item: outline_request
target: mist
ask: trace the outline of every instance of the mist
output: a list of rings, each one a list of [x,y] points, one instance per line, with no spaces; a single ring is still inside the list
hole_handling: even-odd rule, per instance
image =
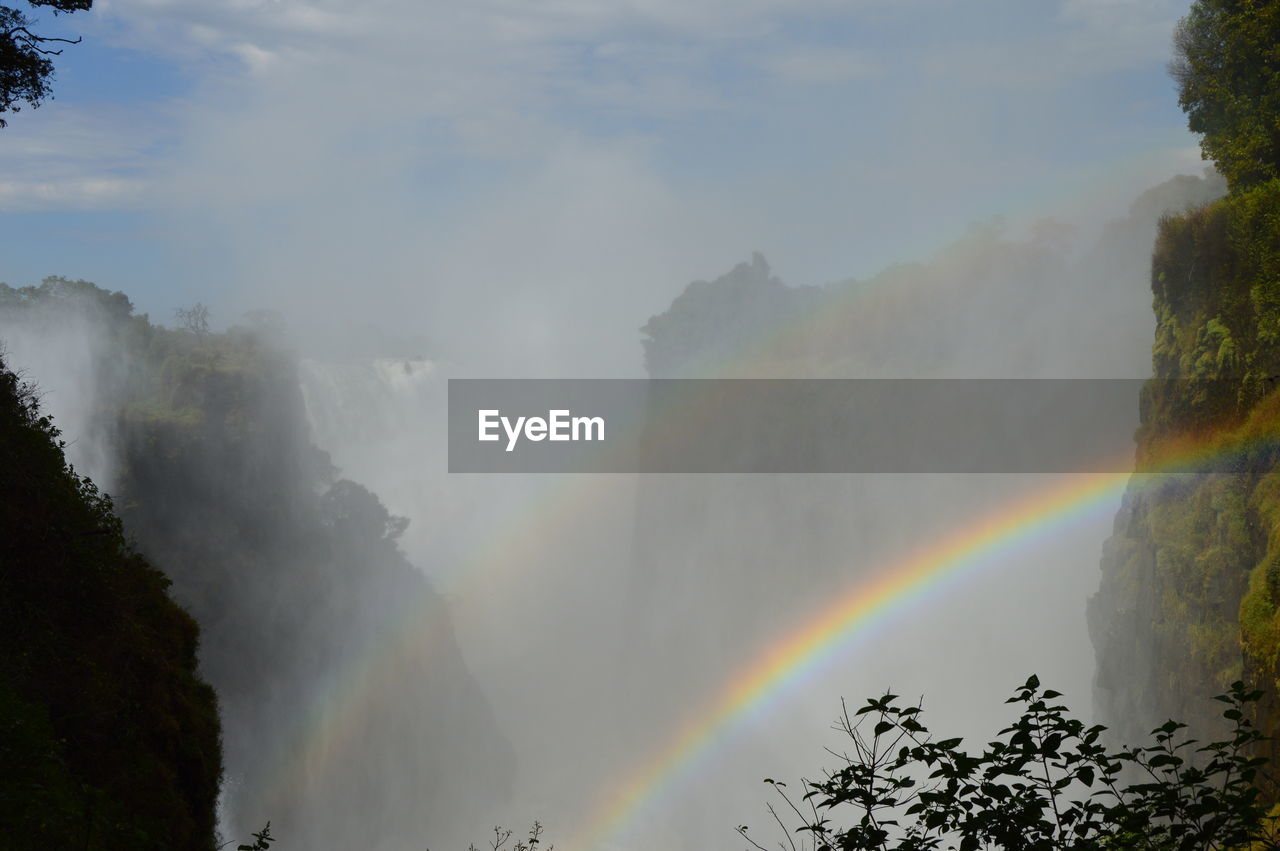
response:
[[[520,771],[510,811],[529,821],[547,812],[570,813],[569,824],[589,825],[622,787],[745,670],[846,590],[886,574],[906,558],[1054,485],[1052,476],[830,476],[467,476],[442,474],[441,424],[442,378],[411,362],[387,361],[364,372],[359,393],[377,387],[383,401],[356,403],[339,384],[353,367],[309,360],[303,384],[313,409],[391,409],[387,433],[360,436],[331,422],[317,433],[339,463],[376,489],[398,513],[429,518],[404,544],[418,563],[428,564],[456,608],[460,644],[518,749]],[[1220,179],[1183,176],[1144,193],[1082,246],[1063,225],[1042,224],[1023,237],[987,224],[917,263],[895,266],[866,281],[843,281],[824,287],[788,287],[759,255],[710,282],[702,282],[645,326],[645,348],[653,374],[707,377],[1135,377],[1149,371],[1150,311],[1144,269],[1159,215],[1221,195]],[[998,556],[944,598],[913,605],[750,718],[616,834],[608,847],[694,847],[732,844],[725,825],[760,822],[765,776],[812,776],[821,765],[841,699],[893,691],[925,697],[929,711],[966,736],[988,735],[1001,707],[991,699],[1034,671],[1088,714],[1094,661],[1081,611],[1097,584],[1097,560],[1119,502],[1116,496],[1070,527],[1051,531],[1022,551]],[[420,469],[430,463],[447,485],[433,493]],[[404,391],[410,373],[427,386]]]
[[[76,465],[124,499],[124,524],[204,629],[201,664],[222,697],[227,751],[222,830],[228,838],[273,821],[284,849],[465,847],[495,825],[541,822],[564,849],[740,847],[740,823],[767,836],[765,776],[798,784],[831,763],[839,705],[886,691],[922,697],[938,728],[986,737],[1004,724],[1003,697],[1032,672],[1087,717],[1095,654],[1084,623],[1119,497],[1077,521],[987,557],[961,580],[910,601],[656,774],[648,769],[734,685],[832,603],[1056,483],[1037,475],[467,475],[449,473],[444,436],[446,380],[460,377],[1146,378],[1154,323],[1148,274],[1156,221],[1223,194],[1222,180],[1203,168],[1162,71],[1180,4],[1066,2],[1032,13],[1009,3],[975,14],[948,4],[492,4],[459,7],[384,0],[355,9],[324,3],[243,4],[240,8],[117,0],[85,19],[83,30],[115,55],[145,57],[187,80],[182,96],[154,94],[116,111],[74,94],[87,69],[72,65],[70,109],[18,122],[0,200],[15,214],[76,215],[78,229],[14,254],[4,278],[15,287],[53,273],[124,291],[150,319],[127,328],[173,325],[174,309],[200,301],[213,309],[214,343],[182,331],[123,331],[120,318],[43,302],[26,310],[0,300],[0,341],[40,387]],[[156,420],[146,400],[173,389],[156,353],[220,351],[200,375],[239,370],[241,346],[265,359],[221,395],[164,403],[227,413],[200,421],[198,441],[174,430],[168,466],[150,461]],[[396,646],[376,688],[360,685],[368,660],[412,618],[432,620],[432,640]],[[117,217],[129,251],[99,250]]]

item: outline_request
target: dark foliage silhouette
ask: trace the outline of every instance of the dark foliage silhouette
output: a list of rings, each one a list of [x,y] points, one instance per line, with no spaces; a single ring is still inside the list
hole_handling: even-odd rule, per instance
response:
[[[1265,737],[1248,718],[1262,694],[1238,682],[1215,699],[1225,704],[1226,738],[1204,745],[1186,737],[1184,724],[1169,721],[1153,731],[1150,745],[1109,749],[1102,725],[1088,726],[1069,716],[1056,691],[1044,689],[1033,675],[1006,702],[1020,706],[1020,715],[979,752],[962,748],[962,739],[937,737],[921,722],[921,705],[902,705],[893,693],[869,700],[851,716],[846,709],[837,725],[852,745],[852,753],[837,753],[844,764],[821,781],[806,781],[803,796],[795,802],[778,780],[765,780],[779,791],[790,815],[802,823],[786,836],[784,848],[917,851],[1000,849],[1004,851],[1105,851],[1109,849],[1279,849],[1275,821],[1260,788],[1267,759],[1257,755]],[[742,826],[739,831],[755,848],[764,849]],[[778,825],[787,828],[786,819],[770,806]],[[838,827],[833,820],[844,815],[853,823]]]
[[[127,545],[109,498],[67,466],[57,428],[40,411],[35,391],[0,363],[0,506],[0,702],[0,819],[5,847],[100,849],[207,849],[213,846],[215,803],[222,771],[215,693],[196,675],[197,626],[168,596],[168,579]]]
[[[35,108],[51,96],[51,81],[54,74],[54,57],[61,55],[62,45],[79,43],[79,38],[73,40],[45,35],[40,32],[37,21],[20,9],[9,6],[0,6],[0,114],[20,112],[23,103]],[[29,0],[29,6],[51,8],[55,14],[87,10],[92,7],[92,0]],[[7,127],[7,121],[0,117],[0,127]]]

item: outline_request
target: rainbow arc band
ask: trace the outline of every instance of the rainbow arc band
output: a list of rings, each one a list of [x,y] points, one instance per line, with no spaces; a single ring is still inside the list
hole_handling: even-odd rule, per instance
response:
[[[956,533],[923,548],[878,573],[874,579],[855,584],[823,610],[802,620],[803,625],[741,668],[650,760],[635,770],[598,805],[584,826],[567,842],[557,844],[571,851],[589,851],[607,846],[640,813],[664,795],[750,717],[765,710],[843,656],[861,640],[914,607],[942,595],[950,587],[1038,541],[1080,521],[1112,510],[1131,478],[1129,473],[1072,474],[1026,499],[1004,507]]]

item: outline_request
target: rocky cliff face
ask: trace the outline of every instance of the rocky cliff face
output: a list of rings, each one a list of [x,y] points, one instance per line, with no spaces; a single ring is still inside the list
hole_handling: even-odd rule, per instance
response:
[[[1096,708],[1099,719],[1132,740],[1169,716],[1186,720],[1202,731],[1212,731],[1214,711],[1205,698],[1241,677],[1273,694],[1280,685],[1280,454],[1276,450],[1280,413],[1276,384],[1280,371],[1280,182],[1272,182],[1161,221],[1150,271],[1157,325],[1153,354],[1154,381],[1145,390],[1138,441],[1139,470],[1160,470],[1173,458],[1214,458],[1213,471],[1135,478],[1104,552],[1102,586],[1089,605],[1089,624],[1097,655]],[[1280,725],[1280,703],[1270,696],[1262,709],[1264,727],[1273,733]]]
[[[229,777],[228,814],[241,829],[270,818],[279,835],[308,848],[398,847],[438,837],[454,815],[501,792],[501,781],[510,768],[511,754],[454,643],[450,611],[422,573],[406,561],[396,543],[407,522],[389,514],[375,495],[355,482],[337,478],[323,455],[309,443],[293,361],[266,349],[239,342],[240,360],[212,340],[172,363],[164,382],[171,411],[193,410],[191,417],[163,415],[141,402],[127,409],[120,427],[123,517],[145,551],[171,567],[177,594],[208,629],[205,669],[224,699]]]

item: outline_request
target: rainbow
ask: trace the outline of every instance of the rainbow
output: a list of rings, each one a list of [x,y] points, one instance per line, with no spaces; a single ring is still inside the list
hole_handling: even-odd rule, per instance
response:
[[[575,841],[557,844],[570,849],[593,849],[625,828],[629,821],[730,735],[738,723],[767,708],[843,655],[849,644],[918,604],[939,596],[962,579],[1076,522],[1113,510],[1130,477],[1128,472],[1067,475],[1046,489],[1007,506],[879,571],[874,581],[855,584],[815,617],[806,616],[803,627],[777,641],[765,654],[743,666],[705,707],[694,713],[664,748],[594,809]],[[424,585],[423,599],[414,603],[361,664],[337,679],[311,704],[313,712],[278,749],[271,761],[275,770],[264,801],[268,806],[275,795],[296,794],[299,786],[330,771],[359,734],[363,721],[398,683],[398,671],[405,655],[427,653],[451,632],[438,613],[426,613],[440,599]],[[598,496],[591,476],[553,500],[554,510],[539,512],[495,543],[477,562],[514,565],[513,553],[529,553],[542,541],[571,533],[575,519]],[[1118,461],[1108,469],[1123,469]]]
[[[1060,476],[1048,487],[1002,507],[951,534],[929,544],[877,572],[872,579],[855,583],[824,609],[803,619],[802,624],[743,666],[699,710],[690,715],[673,738],[602,801],[566,848],[595,849],[622,833],[634,818],[691,772],[699,762],[747,720],[757,716],[845,655],[855,641],[864,640],[914,607],[944,596],[954,585],[1071,526],[1115,511],[1121,494],[1158,487],[1172,476],[1222,469],[1219,462],[1245,457],[1253,448],[1275,448],[1274,435],[1266,430],[1220,444],[1181,445],[1145,462],[1137,473],[1101,472]],[[1118,458],[1104,470],[1124,469]]]
[[[882,571],[872,581],[856,583],[822,611],[741,668],[703,708],[693,714],[661,750],[608,795],[566,848],[595,850],[619,835],[640,812],[673,786],[743,722],[761,712],[842,656],[848,645],[919,604],[938,597],[957,582],[1071,524],[1113,509],[1130,480],[1129,473],[1072,474],[1030,497],[996,511],[976,523],[918,550]]]

